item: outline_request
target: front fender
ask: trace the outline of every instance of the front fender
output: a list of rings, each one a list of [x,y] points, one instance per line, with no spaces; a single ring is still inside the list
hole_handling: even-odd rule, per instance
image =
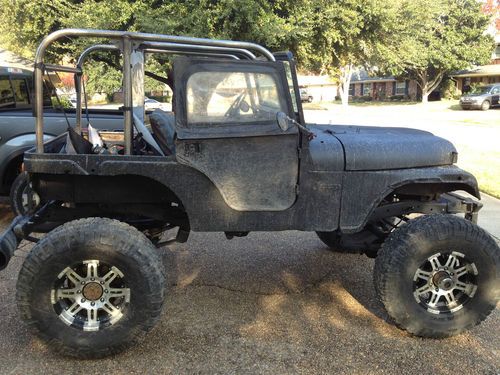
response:
[[[442,192],[449,192],[463,189],[480,200],[480,195],[477,182],[473,175],[453,165],[437,167],[404,169],[398,170],[346,172],[343,187],[340,221],[340,230],[345,233],[356,233],[363,229],[372,213],[385,197],[392,193],[409,185],[416,187],[421,186],[423,191],[430,186]]]

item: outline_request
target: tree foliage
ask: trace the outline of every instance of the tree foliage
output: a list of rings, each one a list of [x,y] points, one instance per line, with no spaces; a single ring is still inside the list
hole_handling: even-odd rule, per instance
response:
[[[0,44],[28,58],[33,57],[37,46],[42,37],[59,28],[72,27],[124,30],[225,39],[252,41],[263,45],[272,50],[292,50],[302,71],[329,74],[339,85],[343,99],[347,99],[348,89],[353,69],[358,66],[377,67],[380,71],[417,79],[424,94],[430,91],[445,74],[452,70],[466,68],[471,65],[485,62],[491,52],[491,39],[483,35],[490,18],[481,11],[481,3],[476,0],[272,0],[188,0],[169,2],[153,0],[24,0],[0,0]],[[88,80],[89,90],[111,90],[117,86],[119,61],[108,54],[92,54],[93,59],[86,70],[96,77]],[[57,60],[70,55],[75,56],[92,42],[88,40],[61,40],[51,49],[48,57]],[[156,74],[166,76],[170,66],[169,60],[158,55],[148,61],[148,68]]]
[[[380,64],[387,72],[397,75],[415,79],[422,91],[423,102],[427,100],[428,95],[440,84],[444,76],[455,70],[465,69],[475,65],[480,65],[488,62],[493,48],[493,39],[484,33],[491,21],[490,16],[481,11],[481,3],[476,0],[402,0],[399,5],[398,18],[401,22],[394,24],[394,39],[392,43],[379,45]]]

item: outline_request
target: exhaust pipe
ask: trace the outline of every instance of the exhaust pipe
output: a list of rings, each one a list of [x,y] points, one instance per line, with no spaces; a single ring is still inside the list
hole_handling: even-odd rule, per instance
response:
[[[12,257],[19,243],[19,241],[13,230],[14,225],[20,220],[15,220],[11,225],[0,237],[0,271],[6,268]]]
[[[0,271],[7,267],[8,263],[9,263],[12,256],[18,245],[18,241],[13,231],[9,230],[4,233],[0,239]]]

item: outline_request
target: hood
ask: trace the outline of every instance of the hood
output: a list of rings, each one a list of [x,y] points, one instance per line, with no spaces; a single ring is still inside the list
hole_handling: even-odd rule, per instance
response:
[[[457,152],[454,146],[448,141],[429,132],[406,128],[355,126],[333,125],[312,125],[308,127],[324,142],[327,135],[332,136],[331,142],[340,142],[344,151],[345,170],[355,171],[366,170],[384,170],[449,165],[457,161]]]
[[[461,99],[468,98],[472,98],[485,96],[489,96],[491,94],[487,93],[470,93],[468,94],[462,95]]]

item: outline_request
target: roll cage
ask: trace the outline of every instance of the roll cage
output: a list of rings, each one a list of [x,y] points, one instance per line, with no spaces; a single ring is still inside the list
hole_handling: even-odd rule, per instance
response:
[[[44,153],[43,130],[44,123],[43,112],[43,77],[44,71],[55,71],[75,73],[75,87],[77,95],[76,122],[76,131],[81,132],[82,112],[82,83],[83,65],[91,53],[98,51],[120,51],[123,57],[123,81],[124,149],[124,155],[132,154],[133,121],[144,121],[144,53],[155,53],[189,55],[240,60],[251,60],[264,59],[268,61],[276,61],[275,55],[260,45],[247,42],[198,38],[134,32],[85,29],[62,29],[49,35],[42,40],[36,52],[34,74],[36,129],[36,151],[39,155]],[[50,45],[63,37],[103,38],[112,41],[108,44],[95,44],[85,49],[79,57],[75,67],[50,64],[44,62],[45,52]],[[279,60],[287,60],[291,62],[293,56],[289,53],[279,53]],[[296,75],[292,74],[296,95],[299,95]],[[303,118],[300,114],[299,120]]]

